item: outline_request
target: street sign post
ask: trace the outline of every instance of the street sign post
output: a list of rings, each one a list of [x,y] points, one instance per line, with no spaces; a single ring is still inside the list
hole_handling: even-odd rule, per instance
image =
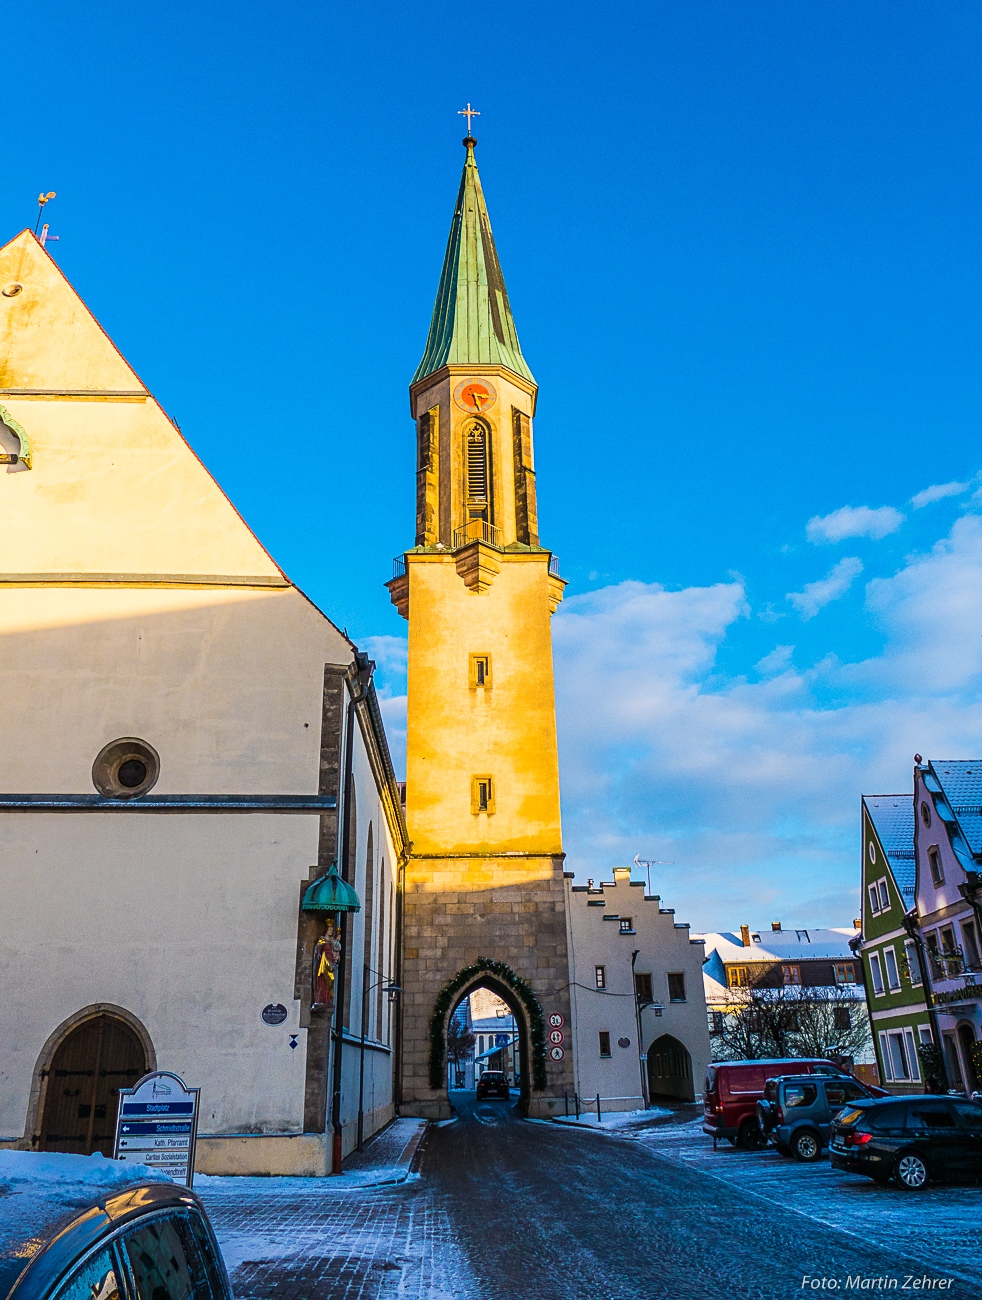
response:
[[[168,1071],[157,1071],[144,1076],[132,1089],[121,1089],[114,1147],[114,1159],[144,1164],[189,1187],[193,1184],[194,1158],[200,1089],[187,1087],[180,1077]]]

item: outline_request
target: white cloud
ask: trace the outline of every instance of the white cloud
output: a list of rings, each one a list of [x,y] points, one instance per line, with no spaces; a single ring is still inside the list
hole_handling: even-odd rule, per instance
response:
[[[847,557],[840,560],[829,572],[825,578],[806,585],[801,592],[788,593],[787,598],[805,620],[812,618],[825,606],[844,595],[848,591],[856,577],[863,569],[863,563],[856,557]]]
[[[952,482],[930,486],[914,495],[911,499],[911,504],[914,509],[920,509],[939,500],[964,493],[973,484],[969,482]]]
[[[856,663],[828,655],[807,670],[793,666],[790,647],[778,646],[757,665],[763,681],[722,672],[717,655],[749,609],[740,581],[669,592],[657,585],[627,582],[565,600],[553,620],[565,844],[570,870],[600,878],[614,865],[640,857],[673,860],[675,865],[653,867],[653,885],[676,916],[700,929],[731,928],[741,923],[848,924],[856,913],[860,854],[859,794],[911,789],[912,755],[982,757],[982,517],[967,514],[930,551],[909,558],[895,575],[868,583],[866,609],[884,639],[881,653]],[[369,644],[379,663],[380,690],[394,752],[404,736],[404,640],[388,637]]]
[[[791,645],[778,645],[754,665],[756,669],[762,675],[767,676],[785,672],[792,667],[791,660],[795,647]]]
[[[796,670],[783,646],[760,661],[764,681],[722,674],[716,656],[747,606],[738,584],[673,592],[632,582],[564,601],[554,620],[565,844],[570,870],[597,877],[614,864],[634,858],[673,859],[676,866],[657,868],[658,891],[681,919],[707,929],[780,919],[801,924],[848,924],[857,913],[860,793],[909,789],[913,754],[978,757],[982,746],[982,518],[967,515],[929,553],[913,557],[893,577],[868,584],[867,612],[885,637],[882,653],[854,664],[829,655],[808,670]]]
[[[852,537],[868,537],[876,541],[898,530],[906,517],[892,506],[886,506],[878,508],[845,506],[824,517],[816,516],[809,520],[806,529],[808,540],[816,544],[833,543]]]
[[[408,641],[405,637],[375,636],[364,639],[364,648],[377,665],[375,681],[379,702],[394,768],[401,780],[405,772],[406,752],[406,703],[405,683],[408,659]]]

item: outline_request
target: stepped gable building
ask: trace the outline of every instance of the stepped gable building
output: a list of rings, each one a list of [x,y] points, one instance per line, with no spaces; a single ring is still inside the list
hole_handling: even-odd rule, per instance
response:
[[[426,348],[409,390],[417,435],[416,544],[397,559],[389,590],[394,603],[409,622],[406,816],[413,853],[406,867],[404,904],[402,1114],[448,1116],[444,1035],[448,1019],[463,996],[482,984],[507,1001],[520,1027],[523,1101],[530,1114],[553,1114],[573,1085],[569,1044],[545,1046],[544,1015],[569,1020],[568,963],[550,617],[564,593],[556,559],[539,539],[532,438],[537,386],[522,353],[500,267],[474,155],[475,140],[468,135],[464,168]]]
[[[575,885],[567,872],[567,902],[572,942],[572,1003],[575,1040],[576,1093],[585,1105],[600,1097],[602,1110],[630,1111],[661,1099],[692,1101],[699,1094],[711,1056],[702,970],[705,949],[702,939],[690,936],[690,926],[676,921],[674,909],[663,908],[659,896],[646,894],[644,882],[632,879],[629,867],[613,868],[614,881]]]
[[[394,893],[405,839],[399,798],[371,682],[371,664],[279,569],[31,232],[25,231],[0,250],[0,735],[0,1146],[111,1154],[119,1090],[153,1068],[174,1071],[202,1092],[197,1167],[205,1172],[317,1174],[331,1168],[332,1018],[344,1022],[342,1146],[379,1127],[393,1115],[393,1010],[382,990],[395,962]],[[323,943],[325,919],[300,909],[305,891],[336,859],[361,900],[348,932],[347,994],[339,1010],[331,1006],[337,953]]]

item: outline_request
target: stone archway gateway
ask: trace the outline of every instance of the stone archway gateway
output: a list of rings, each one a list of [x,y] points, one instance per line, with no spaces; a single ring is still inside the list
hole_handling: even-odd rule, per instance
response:
[[[148,1055],[138,1033],[120,1016],[100,1011],[72,1026],[58,1044],[47,1069],[38,1145],[38,1149],[88,1155],[98,1151],[107,1157],[112,1156],[119,1088],[133,1086],[150,1068]]]
[[[652,1042],[647,1051],[649,1092],[652,1097],[659,1096],[687,1101],[695,1100],[691,1057],[686,1047],[672,1035],[664,1034]]]
[[[445,1094],[447,1061],[446,1042],[447,1028],[454,1010],[468,995],[484,987],[496,994],[509,1006],[517,1024],[522,1065],[520,1086],[522,1111],[528,1112],[531,1089],[541,1090],[546,1087],[546,1031],[543,1010],[532,986],[504,962],[480,957],[476,962],[462,969],[443,987],[436,999],[430,1025],[429,1082],[432,1089]]]

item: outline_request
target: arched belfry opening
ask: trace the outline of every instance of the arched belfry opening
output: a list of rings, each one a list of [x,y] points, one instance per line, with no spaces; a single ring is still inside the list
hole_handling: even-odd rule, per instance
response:
[[[485,421],[476,419],[469,422],[464,429],[465,499],[465,522],[482,521],[488,524],[494,524],[493,512],[491,430]]]
[[[663,1034],[652,1042],[647,1049],[647,1065],[650,1096],[654,1099],[661,1097],[691,1102],[695,1098],[691,1056],[684,1044],[670,1034]]]
[[[74,1023],[59,1039],[47,1067],[41,1067],[45,1084],[37,1144],[38,1149],[85,1155],[101,1152],[107,1158],[112,1156],[120,1088],[131,1087],[152,1068],[152,1060],[142,1036],[123,1016],[106,1011],[98,1011]]]

